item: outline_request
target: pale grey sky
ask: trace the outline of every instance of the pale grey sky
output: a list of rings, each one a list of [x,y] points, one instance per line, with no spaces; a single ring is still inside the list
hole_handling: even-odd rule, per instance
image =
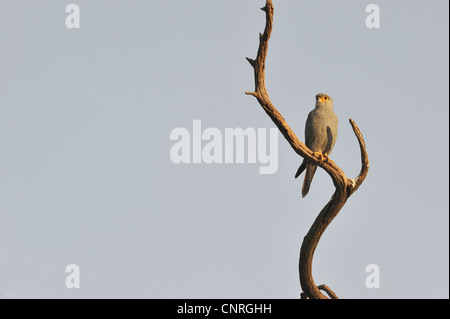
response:
[[[252,70],[245,58],[257,55],[258,35],[264,27],[263,1],[142,1],[4,1],[0,5],[0,294],[6,298],[298,298],[300,291],[297,266],[301,240],[335,189],[326,173],[318,169],[307,198],[301,199],[301,181],[293,178],[301,160],[279,134],[278,172],[272,175],[259,175],[259,164],[174,164],[170,159],[170,131],[180,126],[192,131],[193,120],[201,119],[203,128],[269,128],[274,126],[254,98],[243,94],[254,87]],[[323,235],[314,256],[313,274],[317,284],[328,284],[340,298],[449,298],[449,187],[448,0],[346,1],[275,1],[275,18],[267,65],[267,86],[272,102],[303,141],[306,117],[314,105],[314,95],[323,91],[334,98],[334,109],[340,120],[338,139],[331,157],[351,178],[360,170],[359,148],[347,119],[355,119],[365,138],[371,166],[368,177]],[[80,5],[81,29],[67,29],[65,8],[70,2]],[[381,9],[380,29],[365,28],[366,5],[376,3]],[[68,289],[65,285],[67,264],[80,266],[80,289]],[[367,264],[380,266],[380,288],[368,289],[365,285]]]

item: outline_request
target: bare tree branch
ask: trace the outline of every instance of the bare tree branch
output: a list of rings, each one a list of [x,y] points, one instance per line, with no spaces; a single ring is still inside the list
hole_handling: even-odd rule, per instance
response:
[[[331,299],[339,299],[336,295],[327,285],[324,284],[317,287],[319,288],[317,289],[325,291]]]
[[[300,251],[299,266],[299,273],[301,286],[304,292],[301,294],[301,298],[322,299],[329,299],[320,290],[325,291],[330,298],[334,299],[338,298],[330,288],[326,285],[316,286],[312,276],[312,263],[314,252],[321,237],[325,230],[331,222],[337,215],[348,199],[358,188],[362,183],[367,175],[369,166],[368,158],[364,140],[360,131],[354,121],[350,119],[350,123],[357,138],[360,146],[362,167],[359,175],[354,179],[347,178],[342,170],[332,161],[323,161],[319,155],[315,155],[304,143],[300,141],[288,125],[283,117],[270,101],[265,84],[265,61],[267,56],[268,44],[271,35],[273,24],[273,16],[274,10],[272,0],[267,0],[265,7],[261,9],[266,13],[266,23],[264,33],[260,35],[258,52],[255,60],[248,58],[247,59],[254,70],[255,84],[255,92],[246,92],[246,94],[254,96],[267,114],[272,120],[297,154],[322,167],[330,176],[336,189],[330,200],[319,214],[305,237]]]

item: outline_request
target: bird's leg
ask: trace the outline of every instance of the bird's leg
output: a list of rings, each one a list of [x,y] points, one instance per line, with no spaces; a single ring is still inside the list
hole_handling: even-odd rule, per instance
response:
[[[325,157],[323,156],[325,155],[319,152],[314,152],[314,154],[316,157],[320,157],[321,164],[322,162],[323,164]]]
[[[330,158],[329,158],[327,153],[324,153],[325,161],[325,162],[329,163],[328,162],[334,163],[334,161]]]
[[[323,155],[325,160],[325,162],[328,162],[326,163],[330,162],[334,163],[334,161],[328,157],[328,153],[324,153]]]
[[[328,154],[326,153],[314,152],[314,155],[320,157],[321,164],[332,161],[333,160],[329,159]]]

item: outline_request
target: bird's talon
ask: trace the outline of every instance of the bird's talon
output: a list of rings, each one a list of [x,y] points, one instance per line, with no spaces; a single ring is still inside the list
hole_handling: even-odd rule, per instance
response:
[[[326,163],[324,162],[329,162],[330,160],[327,155],[327,153],[321,154],[323,153],[318,152],[314,152],[314,155],[320,157],[320,160],[321,164]]]

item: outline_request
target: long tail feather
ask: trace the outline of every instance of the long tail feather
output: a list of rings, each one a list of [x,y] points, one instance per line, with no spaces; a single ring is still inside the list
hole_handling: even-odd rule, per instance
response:
[[[302,189],[302,197],[304,197],[308,194],[312,180],[316,171],[317,167],[317,165],[311,164],[307,164],[306,167],[306,172]]]
[[[295,178],[299,178],[297,177],[300,176],[306,168],[306,163],[304,160],[298,169],[295,175]]]

